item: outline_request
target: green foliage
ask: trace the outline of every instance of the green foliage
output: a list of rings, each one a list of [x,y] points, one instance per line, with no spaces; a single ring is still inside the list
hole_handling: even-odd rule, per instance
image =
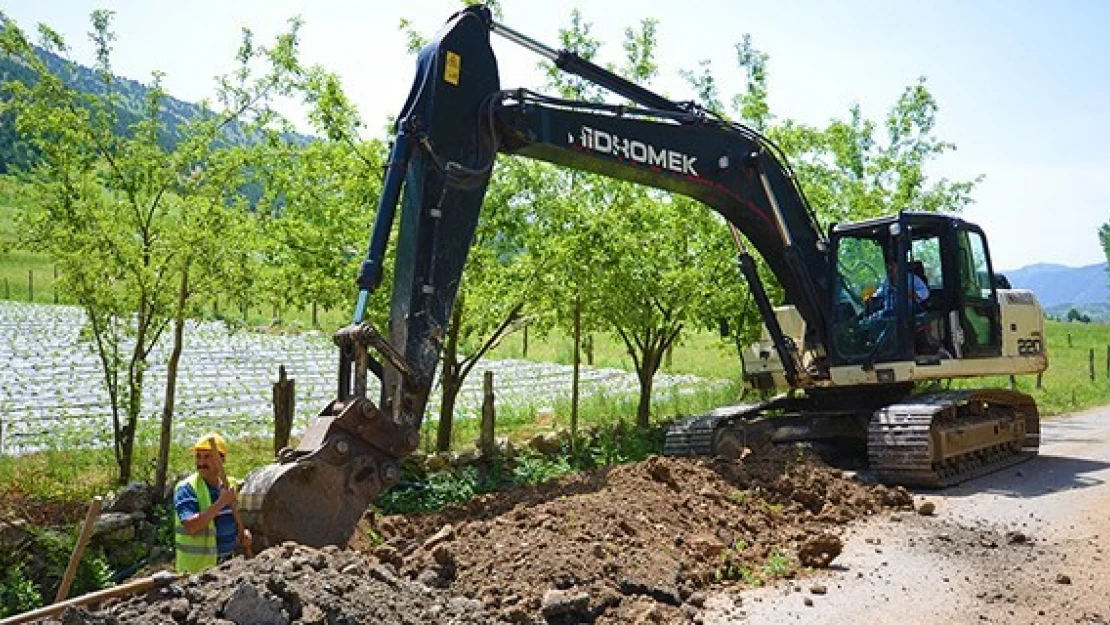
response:
[[[0,554],[0,571],[4,571],[0,586],[0,617],[22,613],[43,606],[45,598],[55,596],[69,562],[76,540],[75,532],[38,528],[31,528],[28,541],[18,548]],[[102,554],[97,550],[87,549],[79,565],[70,589],[70,596],[76,596],[99,590],[112,585],[113,572]]]
[[[764,568],[764,572],[767,578],[782,578],[788,576],[791,571],[789,559],[783,554],[776,550],[771,553],[767,559],[767,563]]]
[[[0,617],[8,617],[30,611],[42,606],[43,600],[34,582],[27,578],[23,563],[14,563],[1,567],[4,571],[3,576],[0,580]]]

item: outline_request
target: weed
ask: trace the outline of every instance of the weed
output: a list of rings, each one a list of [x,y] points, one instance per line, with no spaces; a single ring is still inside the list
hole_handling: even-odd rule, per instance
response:
[[[788,558],[779,551],[774,551],[768,556],[767,563],[763,570],[766,574],[768,578],[780,578],[788,576],[790,572],[790,566]]]

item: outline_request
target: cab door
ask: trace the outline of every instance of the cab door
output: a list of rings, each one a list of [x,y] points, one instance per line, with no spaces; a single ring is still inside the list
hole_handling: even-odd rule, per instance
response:
[[[954,316],[954,343],[958,352],[957,357],[971,358],[1001,355],[1001,335],[1000,312],[986,240],[981,230],[969,228],[962,228],[956,231],[957,236],[955,257],[958,282],[957,307],[951,312]]]

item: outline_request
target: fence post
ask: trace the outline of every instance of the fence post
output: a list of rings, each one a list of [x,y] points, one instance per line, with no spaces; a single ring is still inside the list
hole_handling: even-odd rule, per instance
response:
[[[1068,346],[1069,348],[1073,346],[1072,337],[1073,336],[1069,333],[1067,334],[1067,338]]]
[[[28,301],[33,302],[34,300],[33,294],[34,282],[33,273],[33,269],[28,269]]]
[[[1095,361],[1094,350],[1092,347],[1089,351],[1089,371],[1090,379],[1092,382],[1096,380],[1095,373]]]
[[[494,376],[493,371],[487,370],[483,376],[483,393],[482,418],[479,442],[479,448],[485,458],[491,456],[495,450],[495,409]]]
[[[313,329],[319,328],[318,315],[318,310],[317,303],[313,301],[311,309],[311,321]]]
[[[57,284],[58,278],[58,270],[57,265],[53,265],[53,303],[58,305],[59,301],[59,297]]]
[[[1012,374],[1009,377],[1010,387],[1011,391],[1016,391],[1016,376]]]
[[[281,449],[288,446],[295,407],[295,380],[287,379],[287,374],[284,365],[279,365],[278,382],[273,385],[273,400],[275,425],[274,444],[275,457]]]
[[[1036,380],[1036,387],[1039,391],[1043,388],[1042,384],[1042,380],[1043,372],[1038,372]]]
[[[525,323],[522,330],[523,334],[522,341],[522,358],[527,359],[529,340],[529,328],[527,323]]]
[[[4,280],[4,300],[11,300],[10,291],[10,287],[9,278],[5,277]]]

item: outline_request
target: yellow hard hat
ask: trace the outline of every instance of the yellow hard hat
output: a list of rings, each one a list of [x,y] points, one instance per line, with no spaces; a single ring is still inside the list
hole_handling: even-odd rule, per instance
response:
[[[211,451],[214,441],[217,451],[222,455],[227,455],[228,451],[228,445],[222,436],[214,432],[210,432],[201,436],[192,447],[192,451],[198,451],[200,450]]]

